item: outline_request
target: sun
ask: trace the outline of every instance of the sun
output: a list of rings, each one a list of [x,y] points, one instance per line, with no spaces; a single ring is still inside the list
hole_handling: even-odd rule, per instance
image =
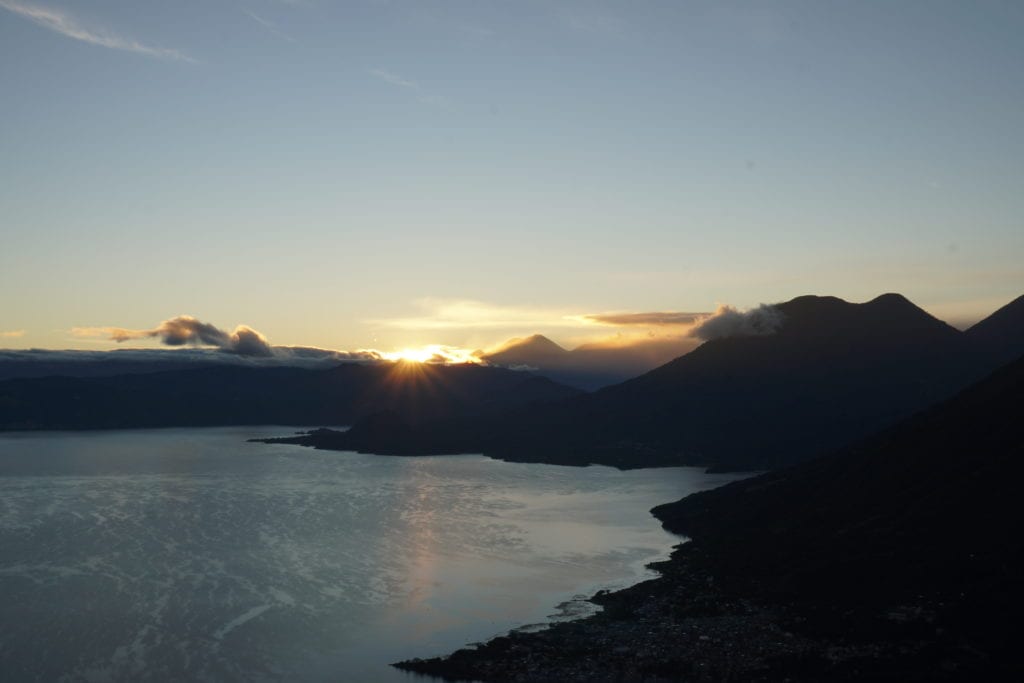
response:
[[[443,364],[464,363],[480,364],[480,359],[470,350],[436,344],[415,348],[407,348],[392,352],[386,352],[381,355],[387,360],[418,363],[439,363]]]
[[[434,352],[428,347],[420,348],[408,348],[393,352],[382,354],[386,360],[420,363],[425,363],[434,358]]]

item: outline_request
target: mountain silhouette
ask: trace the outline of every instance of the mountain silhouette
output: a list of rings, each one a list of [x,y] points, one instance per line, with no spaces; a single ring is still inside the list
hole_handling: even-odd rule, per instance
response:
[[[782,315],[782,326],[773,334],[717,339],[645,375],[598,393],[586,410],[619,415],[621,420],[610,428],[660,450],[676,448],[686,454],[741,466],[765,467],[795,461],[865,435],[955,391],[981,374],[976,357],[959,331],[927,314],[900,295],[888,294],[858,305],[832,297],[803,296],[775,306]]]
[[[658,339],[620,345],[588,344],[567,350],[539,333],[529,337],[511,339],[494,351],[478,352],[480,358],[493,365],[510,368],[529,368],[555,381],[590,391],[621,382],[650,370],[688,350],[692,346],[679,339]]]
[[[522,366],[537,367],[565,362],[570,352],[541,334],[535,334],[525,338],[515,338],[508,341],[495,351],[481,354],[482,358],[493,364],[509,366]]]
[[[970,336],[938,320],[898,294],[885,294],[861,305],[826,296],[802,296],[775,306],[782,320],[775,333],[718,338],[644,375],[596,392],[477,419],[429,421],[408,432],[405,441],[390,440],[386,450],[368,438],[354,439],[346,446],[372,452],[424,453],[483,452],[506,459],[584,465],[593,462],[623,467],[689,463],[736,469],[765,469],[796,462],[866,436],[956,392],[998,366],[999,359],[987,353]],[[346,447],[345,437],[337,437],[334,447]]]

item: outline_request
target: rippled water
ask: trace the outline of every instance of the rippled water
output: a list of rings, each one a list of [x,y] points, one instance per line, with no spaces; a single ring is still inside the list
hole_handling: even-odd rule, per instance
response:
[[[601,467],[577,468],[503,463],[478,456],[402,458],[315,451],[295,446],[250,444],[246,438],[286,433],[288,428],[234,428],[0,435],[0,669],[5,680],[217,680],[408,681],[414,678],[385,665],[393,660],[434,655],[520,627],[564,616],[585,605],[572,597],[634,582],[644,575],[643,564],[665,555],[678,539],[661,530],[648,508],[734,478],[685,468],[623,472]]]

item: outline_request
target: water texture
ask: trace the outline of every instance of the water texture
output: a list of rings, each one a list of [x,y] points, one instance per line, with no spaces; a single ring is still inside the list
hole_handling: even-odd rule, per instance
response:
[[[678,538],[664,532],[648,513],[651,506],[736,478],[685,467],[624,472],[602,467],[576,468],[506,463],[478,456],[404,458],[317,451],[293,446],[246,443],[247,438],[288,433],[280,427],[0,434],[0,664],[6,680],[200,680],[409,681],[410,676],[386,666],[393,660],[434,655],[517,628],[584,614],[590,605],[576,599],[599,588],[625,586],[645,576],[644,564],[665,555]]]

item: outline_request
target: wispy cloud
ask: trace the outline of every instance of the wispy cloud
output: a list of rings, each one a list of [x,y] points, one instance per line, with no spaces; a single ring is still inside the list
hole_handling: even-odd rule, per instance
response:
[[[118,35],[106,29],[85,27],[77,18],[64,11],[18,0],[0,0],[0,7],[50,30],[70,38],[106,48],[131,52],[155,58],[192,63],[196,63],[195,59],[178,50],[147,45],[130,38]]]
[[[377,68],[367,71],[371,76],[391,85],[405,89],[416,94],[419,101],[424,104],[451,110],[451,104],[447,98],[439,95],[427,92],[420,84],[415,81],[410,80],[384,68]]]
[[[245,14],[258,23],[266,28],[273,30],[277,28],[275,24],[269,21],[250,11],[246,10],[242,10],[244,14]]]
[[[604,325],[621,326],[658,326],[681,325],[691,325],[711,314],[705,313],[663,311],[661,312],[621,313],[588,314],[581,317],[587,320]]]
[[[390,84],[400,87],[411,89],[420,92],[421,88],[417,83],[402,77],[385,69],[379,68],[369,70],[370,75]]]
[[[637,328],[661,328],[661,332],[649,331],[648,335],[654,336],[658,334],[679,335],[704,341],[735,336],[752,336],[772,334],[782,326],[783,318],[781,312],[774,306],[763,304],[745,312],[728,305],[719,305],[715,312],[655,312],[633,313],[589,314],[580,317],[584,320],[603,325],[618,327],[627,334]]]
[[[587,324],[569,311],[528,307],[498,305],[471,300],[422,299],[415,302],[420,311],[419,315],[397,318],[372,320],[368,323],[407,330],[502,329],[521,331],[536,328],[578,328]]]
[[[20,338],[26,334],[26,330],[22,330],[4,331],[0,331],[0,338]]]
[[[525,332],[540,329],[586,330],[592,332],[602,327],[601,334],[607,333],[607,327],[630,328],[629,333],[637,332],[636,328],[692,326],[710,317],[711,313],[670,311],[654,312],[584,313],[568,309],[501,305],[472,300],[421,299],[415,302],[421,314],[404,317],[367,321],[372,324],[409,330],[488,329],[505,329]]]
[[[284,39],[289,42],[295,42],[295,40],[289,35],[285,33],[279,28],[277,24],[260,16],[253,12],[242,9],[243,13],[272,33]]]

